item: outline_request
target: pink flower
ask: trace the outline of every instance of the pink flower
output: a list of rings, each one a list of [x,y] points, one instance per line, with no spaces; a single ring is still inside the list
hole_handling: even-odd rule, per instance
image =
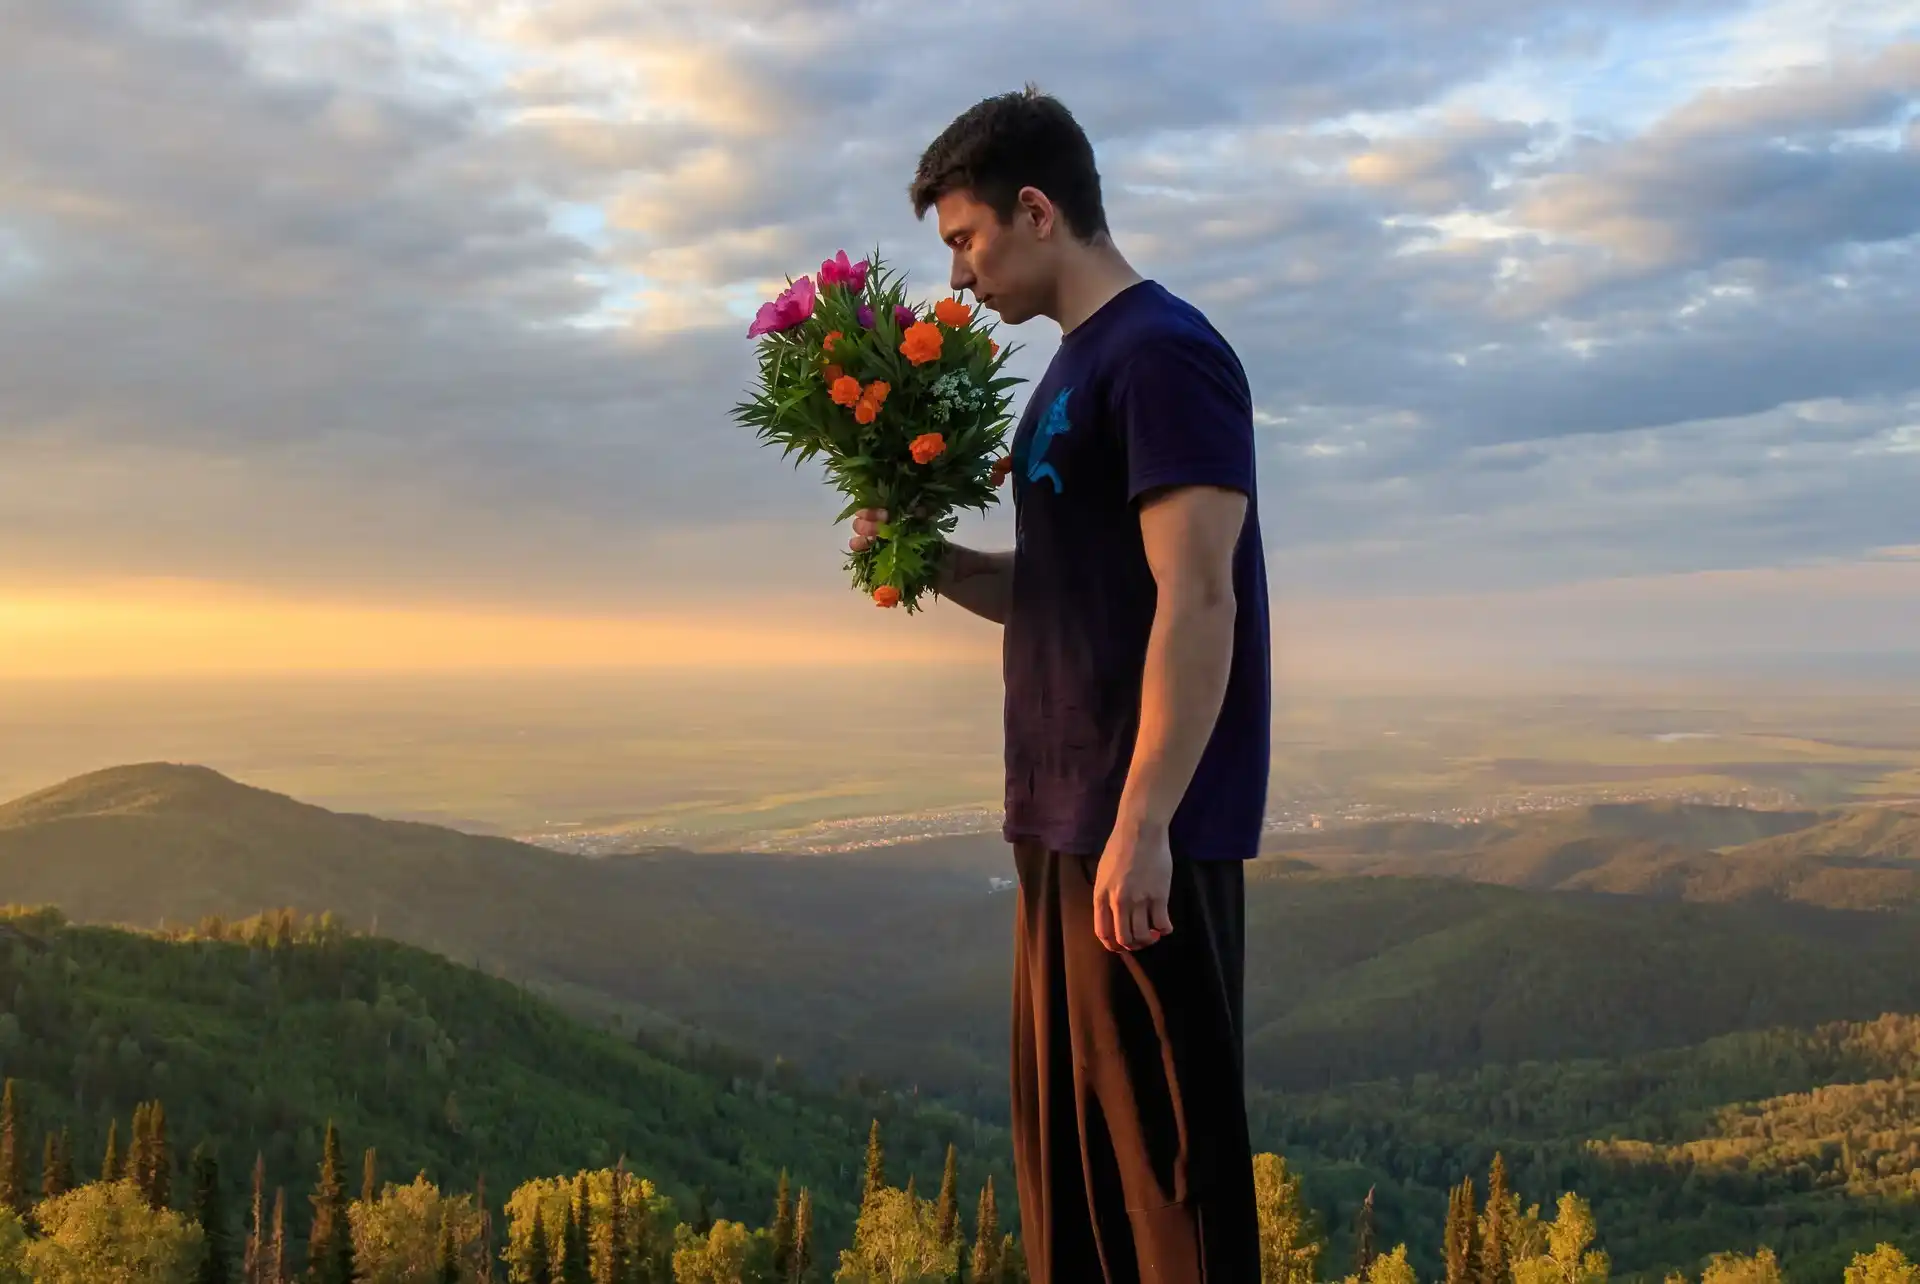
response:
[[[897,305],[894,314],[896,322],[902,329],[909,327],[916,323],[918,319],[917,315],[912,308],[902,305]]]
[[[870,268],[870,262],[863,260],[856,264],[851,262],[845,250],[840,250],[833,259],[823,261],[819,273],[819,282],[822,289],[837,285],[843,285],[852,293],[858,294],[864,289]]]
[[[762,304],[746,336],[753,338],[769,333],[788,330],[801,324],[812,315],[816,300],[816,293],[813,281],[804,276],[796,281],[775,300]]]

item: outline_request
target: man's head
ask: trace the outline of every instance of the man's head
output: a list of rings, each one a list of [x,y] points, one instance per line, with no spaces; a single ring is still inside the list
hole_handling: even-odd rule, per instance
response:
[[[952,250],[951,286],[955,291],[966,290],[1013,325],[1052,309],[1063,264],[1071,255],[1106,241],[1108,230],[1093,151],[1084,132],[1063,105],[1029,85],[1025,90],[983,100],[957,118],[923,152],[910,192],[918,218],[935,209],[941,238]]]

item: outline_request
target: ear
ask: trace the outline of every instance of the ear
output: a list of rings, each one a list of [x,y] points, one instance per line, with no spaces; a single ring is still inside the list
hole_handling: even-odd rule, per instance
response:
[[[1029,222],[1037,238],[1044,240],[1049,238],[1057,223],[1058,213],[1052,201],[1037,187],[1029,185],[1021,188],[1017,195],[1017,213]]]

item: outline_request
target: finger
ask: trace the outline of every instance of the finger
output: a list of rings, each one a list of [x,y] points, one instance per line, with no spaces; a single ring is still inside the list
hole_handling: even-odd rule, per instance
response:
[[[1170,917],[1168,904],[1167,900],[1155,899],[1151,905],[1151,925],[1158,935],[1164,936],[1172,933],[1173,927]]]
[[[865,536],[859,535],[855,535],[849,539],[849,546],[852,551],[857,552],[863,551],[869,546],[870,542]]]
[[[1128,933],[1131,949],[1143,949],[1157,941],[1157,935],[1153,932],[1150,920],[1150,907],[1147,901],[1141,900],[1130,906],[1128,916]]]
[[[1114,923],[1109,896],[1102,890],[1096,889],[1094,897],[1094,932],[1105,948],[1111,951],[1118,949],[1114,933]]]

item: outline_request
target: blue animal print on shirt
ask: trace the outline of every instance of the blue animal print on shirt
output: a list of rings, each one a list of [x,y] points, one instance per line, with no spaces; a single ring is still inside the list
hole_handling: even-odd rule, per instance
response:
[[[1062,390],[1054,399],[1042,418],[1028,446],[1026,469],[1027,480],[1032,484],[1044,479],[1051,482],[1057,495],[1063,491],[1063,481],[1054,466],[1045,459],[1053,439],[1070,431],[1072,426],[1066,414],[1068,399],[1072,391],[1070,387]]]

